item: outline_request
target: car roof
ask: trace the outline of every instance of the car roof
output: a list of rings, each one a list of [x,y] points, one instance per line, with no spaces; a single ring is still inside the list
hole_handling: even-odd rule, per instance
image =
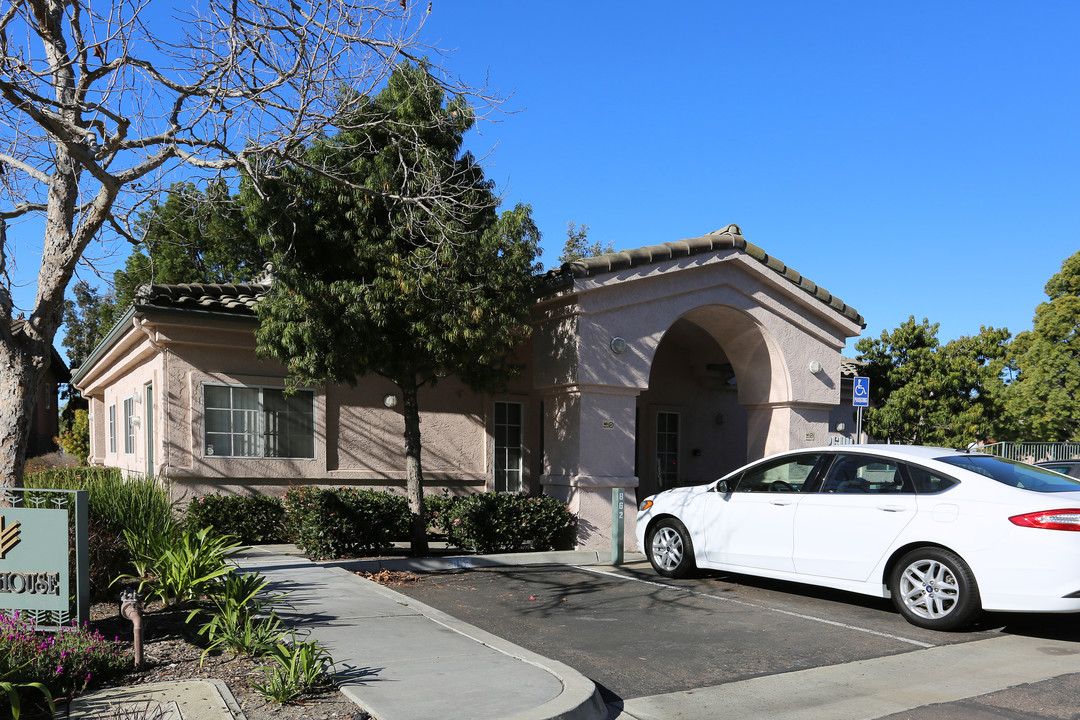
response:
[[[859,445],[838,445],[809,448],[790,452],[826,452],[832,454],[850,452],[865,454],[878,454],[929,459],[934,459],[952,456],[965,456],[973,454],[965,450],[960,450],[930,446],[920,446],[896,444],[861,444]]]

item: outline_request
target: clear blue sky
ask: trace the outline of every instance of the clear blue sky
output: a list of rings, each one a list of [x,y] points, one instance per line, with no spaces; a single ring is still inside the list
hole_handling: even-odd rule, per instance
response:
[[[736,222],[747,238],[859,310],[868,322],[865,334],[876,337],[912,316],[941,323],[941,341],[978,332],[981,324],[1028,330],[1045,283],[1080,246],[1080,41],[1080,2],[1003,3],[709,2],[435,2],[426,30],[433,41],[458,50],[448,64],[462,76],[514,93],[506,107],[522,111],[485,126],[471,144],[478,152],[497,144],[488,175],[507,186],[507,202],[530,202],[544,237],[544,265],[555,266],[569,220],[590,225],[590,238],[627,248],[698,236]]]
[[[1077,250],[1080,222],[1080,41],[1080,2],[1044,0],[1036,3],[685,2],[528,2],[435,0],[425,31],[428,41],[456,51],[444,63],[470,84],[484,82],[512,96],[493,122],[482,123],[469,143],[478,155],[494,148],[487,174],[506,189],[507,203],[530,202],[544,237],[544,265],[555,267],[569,220],[590,225],[590,239],[628,248],[698,236],[735,222],[746,237],[857,309],[868,321],[865,335],[876,336],[912,315],[940,323],[942,341],[977,332],[981,324],[1027,330],[1048,278]],[[19,274],[36,270],[24,252]]]

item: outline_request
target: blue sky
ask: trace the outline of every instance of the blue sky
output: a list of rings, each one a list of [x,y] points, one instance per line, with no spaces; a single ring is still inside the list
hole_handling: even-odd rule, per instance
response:
[[[428,41],[455,51],[444,64],[469,83],[488,83],[512,97],[468,141],[477,155],[492,150],[487,174],[505,189],[507,203],[529,202],[544,236],[544,266],[555,267],[569,220],[590,225],[590,238],[623,249],[698,236],[735,222],[745,237],[855,307],[868,321],[864,335],[877,336],[913,315],[940,323],[942,341],[977,332],[981,324],[1028,330],[1046,281],[1080,245],[1080,141],[1077,133],[1080,3],[1060,1],[1024,3],[689,2],[673,5],[627,1],[612,3],[435,0],[424,32]],[[37,272],[24,252],[19,274]],[[16,302],[28,306],[31,288],[24,288]]]
[[[555,266],[569,220],[590,225],[590,238],[627,248],[698,236],[736,222],[755,243],[859,310],[868,322],[865,334],[876,337],[912,316],[941,323],[941,341],[978,332],[981,325],[1028,330],[1045,283],[1080,246],[1080,167],[1078,2],[1000,3],[711,2],[525,3],[435,0],[426,31],[431,40],[457,51],[447,64],[468,80],[483,80],[512,95],[498,123],[483,124],[470,144],[479,152],[495,146],[488,175],[507,187],[507,202],[529,202],[544,236],[544,265]]]

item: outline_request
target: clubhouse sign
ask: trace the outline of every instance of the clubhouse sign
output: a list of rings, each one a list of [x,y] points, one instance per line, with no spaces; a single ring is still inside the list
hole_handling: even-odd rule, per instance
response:
[[[68,510],[58,509],[0,507],[0,609],[66,612],[69,606],[68,518]]]

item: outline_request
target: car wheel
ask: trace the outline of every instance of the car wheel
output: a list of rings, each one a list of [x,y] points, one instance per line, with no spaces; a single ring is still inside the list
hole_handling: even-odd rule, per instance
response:
[[[670,578],[683,578],[696,568],[692,543],[688,532],[683,524],[675,518],[662,518],[650,529],[647,544],[648,557],[655,571],[662,576]]]
[[[889,588],[895,607],[911,623],[920,627],[936,630],[954,630],[968,625],[981,610],[981,602],[975,578],[967,564],[953,552],[941,548],[925,547],[906,553],[895,566],[890,577]]]

